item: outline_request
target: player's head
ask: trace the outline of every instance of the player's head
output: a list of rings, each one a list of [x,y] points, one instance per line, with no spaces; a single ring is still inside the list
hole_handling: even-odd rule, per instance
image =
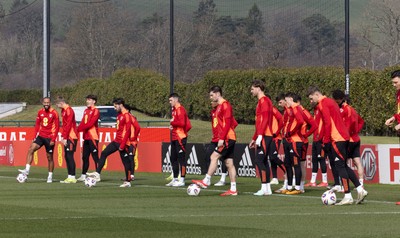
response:
[[[265,87],[265,83],[263,81],[259,80],[254,80],[252,83],[251,88],[251,92],[252,96],[258,97],[257,96],[264,93]]]
[[[344,92],[342,90],[338,89],[337,89],[333,91],[332,92],[332,97],[336,102],[338,105],[342,104],[345,100],[346,96]]]
[[[398,90],[400,90],[400,70],[395,70],[397,71],[393,71],[391,74],[392,85]]]
[[[276,102],[278,103],[278,106],[283,108],[287,106],[286,103],[285,99],[285,95],[284,93],[280,93],[276,98]]]
[[[209,92],[209,96],[211,101],[218,102],[221,97],[222,99],[222,88],[219,86],[214,86],[210,88]]]
[[[97,96],[92,94],[90,94],[86,96],[86,103],[87,107],[91,107],[95,105],[97,101]]]
[[[127,111],[131,112],[132,108],[133,107],[128,104],[125,104],[124,106]]]
[[[285,97],[286,105],[290,107],[295,103],[295,100],[297,100],[297,95],[295,93],[289,92],[285,94]]]
[[[60,96],[57,96],[56,101],[56,105],[58,108],[62,108],[66,105],[66,101],[64,97]]]
[[[114,108],[118,113],[122,111],[124,108],[125,110],[125,102],[123,98],[115,98],[112,102],[114,106]]]
[[[308,89],[307,94],[312,104],[313,103],[318,103],[322,96],[323,96],[320,89],[316,86],[310,86]]]
[[[169,102],[171,106],[172,107],[173,107],[179,103],[180,103],[180,97],[177,93],[173,93],[169,95]]]
[[[51,101],[50,97],[45,97],[43,98],[42,99],[42,103],[43,107],[45,110],[49,110],[51,107]]]

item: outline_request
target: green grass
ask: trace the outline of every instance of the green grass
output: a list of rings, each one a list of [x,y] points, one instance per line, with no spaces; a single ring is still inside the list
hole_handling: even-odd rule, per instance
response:
[[[24,184],[18,184],[15,179],[16,175],[16,167],[0,167],[0,223],[1,237],[120,237],[124,236],[143,237],[222,237],[339,237],[397,237],[400,231],[398,224],[398,217],[400,213],[400,206],[395,206],[394,202],[400,199],[400,186],[378,185],[366,185],[369,194],[364,204],[341,207],[321,205],[320,196],[324,190],[320,188],[309,188],[305,194],[296,196],[276,195],[265,197],[256,197],[251,194],[259,189],[259,180],[255,178],[238,178],[239,195],[235,197],[221,197],[217,195],[229,187],[203,189],[198,197],[189,197],[184,188],[168,188],[164,186],[166,174],[137,173],[132,188],[118,188],[123,173],[103,171],[102,180],[95,188],[87,188],[82,184],[61,184],[57,181],[52,184],[45,184],[46,172],[44,168],[33,167],[28,182]],[[55,171],[55,179],[63,179],[67,171],[60,169]],[[187,182],[191,179],[201,177],[188,175]],[[343,194],[337,194],[340,199]],[[357,196],[353,190],[353,197]],[[274,189],[279,187],[275,184]]]

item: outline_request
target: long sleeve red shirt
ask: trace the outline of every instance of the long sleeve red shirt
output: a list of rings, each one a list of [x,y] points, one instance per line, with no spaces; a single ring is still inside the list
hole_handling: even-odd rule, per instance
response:
[[[278,139],[282,139],[281,132],[282,129],[284,125],[283,118],[281,114],[277,108],[275,107],[273,107],[272,110],[272,131],[274,138]]]
[[[394,116],[398,123],[400,123],[400,90],[398,90],[396,94],[396,104],[397,108],[396,113],[392,116]]]
[[[235,120],[233,116],[233,110],[231,105],[227,100],[223,100],[222,103],[217,106],[216,111],[216,122],[217,122],[216,126],[215,126],[217,130],[218,140],[225,140],[223,141],[232,140],[236,140],[236,135],[233,128],[233,124],[235,123]]]
[[[317,104],[314,108],[314,119],[317,125],[317,129],[314,131],[313,136],[313,141],[317,142],[318,141],[322,141],[322,140],[324,133],[324,129],[321,112],[320,111],[318,107],[318,105]]]
[[[291,113],[289,115],[288,121],[287,125],[285,138],[289,141],[296,142],[302,142],[301,128],[304,122],[304,120],[302,114],[302,110],[300,106],[296,104],[291,107],[290,108]]]
[[[255,132],[252,139],[256,140],[258,135],[272,136],[272,104],[271,100],[267,97],[263,95],[258,101],[256,109],[255,126]]]
[[[75,114],[72,108],[68,105],[66,105],[66,107],[61,109],[62,119],[62,135],[63,139],[68,139],[73,140],[78,138],[77,135],[77,129],[76,125]]]
[[[322,119],[324,127],[323,143],[335,142],[340,141],[348,141],[350,138],[349,133],[346,127],[340,114],[339,107],[336,102],[332,99],[325,96],[323,96],[318,105],[320,110],[322,114]]]
[[[114,140],[114,141],[120,144],[120,148],[118,149],[122,150],[127,146],[129,146],[129,140],[131,133],[131,120],[130,113],[127,111],[122,111],[124,112],[120,112],[117,116],[116,132],[116,136]]]
[[[172,109],[172,120],[169,124],[173,127],[172,132],[172,140],[180,140],[187,137],[187,131],[185,130],[186,126],[186,123],[189,119],[187,115],[187,113],[185,109],[181,104],[176,104]]]
[[[86,108],[83,114],[83,117],[77,129],[79,133],[80,132],[83,132],[83,139],[86,140],[99,140],[98,126],[98,122],[100,115],[99,110],[95,107],[90,107]]]
[[[51,139],[52,142],[55,142],[59,131],[59,118],[58,114],[56,110],[50,107],[50,109],[46,110],[43,108],[39,110],[37,116],[35,126],[35,138],[38,134],[38,136]]]
[[[131,122],[131,132],[129,140],[131,144],[136,145],[138,141],[138,138],[140,131],[141,128],[136,118],[136,117],[129,113]]]
[[[309,111],[302,106],[301,105],[299,106],[302,110],[301,111],[304,121],[304,122],[301,128],[301,133],[303,137],[303,142],[308,142],[308,137],[312,134],[313,134],[316,129],[317,129],[317,125],[313,117]],[[308,131],[307,129],[308,127]]]

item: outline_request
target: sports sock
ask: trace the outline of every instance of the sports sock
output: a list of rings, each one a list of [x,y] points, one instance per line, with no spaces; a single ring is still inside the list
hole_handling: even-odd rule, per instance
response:
[[[204,177],[203,181],[205,184],[210,184],[211,180],[211,176],[207,174],[206,173],[205,179]]]
[[[315,183],[316,181],[317,173],[314,173],[313,171],[312,176],[310,182],[311,183]]]
[[[300,186],[300,190],[304,190],[304,187],[305,181],[301,181]]]
[[[345,193],[344,199],[345,198],[351,198],[352,200],[352,196],[351,193]]]
[[[221,181],[225,182],[227,174],[228,173],[221,173],[221,176],[220,181]]]
[[[363,186],[361,185],[356,188],[358,193],[362,192],[363,190]]]
[[[25,170],[28,171],[30,170],[31,165],[30,164],[26,164],[26,166]]]
[[[360,184],[363,186],[363,183],[364,179],[359,179]]]
[[[262,183],[261,186],[261,190],[266,192],[267,190],[267,183]]]
[[[52,179],[53,173],[54,172],[49,172],[48,175],[48,177],[51,177]]]
[[[322,173],[322,182],[327,183],[327,173]]]
[[[232,191],[236,191],[236,182],[231,182],[230,190]]]
[[[186,178],[182,177],[180,179],[179,177],[179,181],[182,183],[185,183],[185,179]]]

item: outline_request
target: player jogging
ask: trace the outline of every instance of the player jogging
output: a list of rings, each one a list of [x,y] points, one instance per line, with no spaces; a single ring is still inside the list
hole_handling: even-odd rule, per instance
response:
[[[97,95],[90,95],[86,96],[86,105],[87,107],[84,112],[82,119],[77,129],[78,131],[83,133],[83,137],[82,160],[83,161],[82,168],[82,175],[76,180],[83,182],[86,178],[86,174],[89,168],[90,163],[89,160],[90,155],[92,155],[93,160],[95,164],[95,168],[97,168],[99,157],[98,153],[99,153],[98,145],[99,141],[98,125],[98,121],[100,116],[99,110],[95,106],[97,99]]]
[[[346,127],[345,126],[338,106],[334,100],[323,95],[317,87],[311,86],[308,91],[308,96],[314,103],[318,103],[319,109],[322,115],[322,119],[324,128],[324,133],[323,142],[324,146],[328,146],[331,147],[331,154],[334,160],[335,166],[340,177],[345,195],[343,199],[335,205],[346,205],[354,203],[350,190],[349,180],[351,180],[354,185],[357,188],[358,196],[355,204],[361,203],[368,194],[368,192],[361,185],[354,172],[347,164],[347,156],[348,144],[350,137]]]
[[[64,98],[59,96],[56,101],[57,107],[61,109],[62,121],[62,138],[61,142],[64,146],[64,154],[67,168],[68,176],[65,180],[59,182],[63,183],[76,183],[77,181],[75,175],[76,166],[74,158],[74,154],[76,150],[78,138],[77,133],[76,123],[74,110],[67,104]]]
[[[172,93],[169,97],[169,102],[172,108],[172,117],[170,121],[170,128],[172,136],[171,145],[171,156],[170,156],[173,172],[173,179],[165,186],[180,187],[185,186],[185,181],[187,161],[185,156],[186,152],[186,147],[188,132],[191,128],[191,124],[186,111],[182,104],[180,102],[180,96],[176,93]],[[180,173],[180,178],[178,179],[179,171]]]
[[[203,180],[192,180],[192,182],[198,185],[203,188],[207,188],[211,183],[211,178],[218,166],[218,160],[221,159],[225,163],[228,170],[230,181],[230,189],[219,196],[235,196],[238,194],[236,186],[236,170],[233,161],[234,148],[236,143],[236,135],[234,130],[231,125],[234,124],[233,110],[231,105],[228,101],[223,98],[222,93],[222,88],[218,86],[214,86],[210,89],[209,94],[211,101],[217,102],[218,104],[216,111],[216,116],[213,123],[217,129],[218,133],[218,141],[217,146],[214,150],[210,157],[211,161],[208,170],[207,174]]]
[[[35,136],[31,145],[28,151],[26,159],[26,165],[25,169],[19,169],[18,171],[28,176],[30,172],[30,169],[33,158],[34,153],[38,150],[44,145],[46,149],[46,154],[48,162],[48,174],[47,183],[52,183],[52,180],[54,168],[54,164],[53,155],[55,142],[58,134],[59,128],[59,117],[57,111],[51,107],[51,99],[48,97],[43,97],[42,102],[43,108],[38,111],[36,119],[35,128]]]
[[[96,172],[91,173],[87,173],[88,176],[94,177],[97,181],[101,181],[100,175],[105,163],[108,156],[117,151],[119,151],[120,157],[124,166],[125,174],[125,182],[119,187],[131,187],[130,178],[131,165],[128,152],[129,144],[129,138],[131,134],[131,119],[130,114],[125,107],[125,103],[124,99],[120,98],[115,98],[113,102],[114,107],[117,112],[116,135],[114,140],[109,144],[106,147],[102,152],[99,161],[97,169],[96,167]]]

